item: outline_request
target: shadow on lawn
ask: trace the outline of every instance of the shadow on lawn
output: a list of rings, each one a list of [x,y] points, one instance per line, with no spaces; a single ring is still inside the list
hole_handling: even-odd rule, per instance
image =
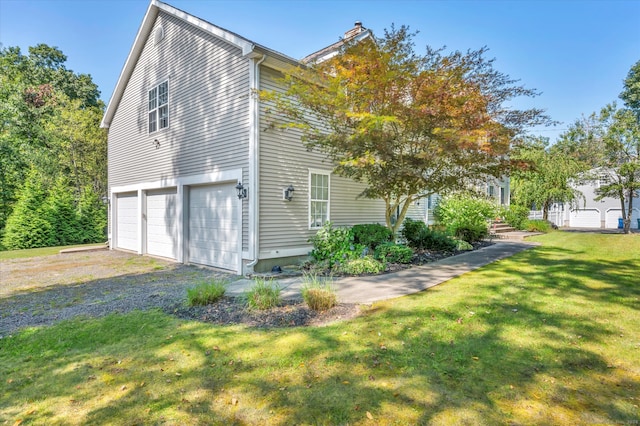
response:
[[[615,349],[603,349],[620,331],[614,317],[610,322],[597,320],[592,314],[638,310],[637,262],[585,261],[578,258],[579,253],[551,247],[539,247],[477,272],[481,285],[466,284],[464,298],[441,307],[430,299],[447,290],[446,285],[381,305],[376,311],[356,320],[328,327],[260,330],[242,327],[216,327],[194,321],[182,322],[156,311],[109,316],[99,320],[57,324],[55,336],[69,336],[56,342],[49,328],[22,332],[18,339],[29,342],[31,353],[53,349],[61,354],[40,367],[36,355],[8,373],[13,379],[0,399],[0,412],[18,418],[18,401],[12,398],[29,386],[40,397],[69,402],[69,411],[85,409],[81,422],[94,424],[113,423],[134,424],[163,423],[250,424],[338,424],[367,422],[367,411],[376,423],[424,424],[432,422],[503,423],[613,422],[636,421],[638,400],[629,397],[640,394],[638,372],[608,365]],[[58,412],[42,410],[32,414],[36,422],[57,418]],[[37,377],[55,374],[55,385]],[[524,264],[536,266],[519,269]]]

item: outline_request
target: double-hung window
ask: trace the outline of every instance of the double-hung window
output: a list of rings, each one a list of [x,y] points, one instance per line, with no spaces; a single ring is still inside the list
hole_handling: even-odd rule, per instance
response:
[[[148,93],[148,123],[149,133],[152,133],[158,130],[166,128],[169,126],[168,102],[169,98],[168,87],[168,80],[150,89]]]
[[[317,229],[323,226],[329,219],[329,173],[312,172],[310,172],[309,190],[309,225],[310,229]]]

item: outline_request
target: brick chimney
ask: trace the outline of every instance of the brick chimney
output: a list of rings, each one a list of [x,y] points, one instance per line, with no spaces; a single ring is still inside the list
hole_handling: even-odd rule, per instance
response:
[[[344,39],[346,40],[351,38],[364,31],[366,29],[362,26],[362,22],[358,21],[356,21],[353,28],[349,30],[344,33]]]

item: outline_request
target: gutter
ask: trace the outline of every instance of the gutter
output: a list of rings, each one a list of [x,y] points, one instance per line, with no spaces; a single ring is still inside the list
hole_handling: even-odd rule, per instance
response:
[[[258,214],[259,208],[259,193],[258,189],[259,173],[259,163],[260,131],[259,124],[260,120],[259,101],[258,91],[260,90],[260,66],[268,56],[264,53],[259,60],[252,58],[250,59],[253,63],[250,69],[250,110],[251,130],[249,142],[249,244],[252,254],[253,260],[245,266],[246,273],[253,273],[253,267],[258,263],[259,245],[259,218]]]

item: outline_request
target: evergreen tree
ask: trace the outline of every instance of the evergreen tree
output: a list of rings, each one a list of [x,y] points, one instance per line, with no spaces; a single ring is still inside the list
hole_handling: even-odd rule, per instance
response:
[[[107,213],[105,205],[101,202],[100,198],[90,186],[85,188],[81,196],[78,207],[78,217],[80,233],[80,242],[85,243],[95,243],[106,241]]]
[[[44,210],[46,219],[49,223],[51,231],[50,245],[61,246],[77,243],[81,241],[81,234],[74,197],[67,178],[61,176],[58,177],[45,202]]]
[[[46,198],[46,194],[42,184],[41,175],[33,168],[28,175],[24,185],[19,194],[18,199],[12,212],[7,221],[3,242],[4,247],[8,249],[20,249],[42,247],[50,245],[51,241],[51,227],[45,216],[43,207]]]

